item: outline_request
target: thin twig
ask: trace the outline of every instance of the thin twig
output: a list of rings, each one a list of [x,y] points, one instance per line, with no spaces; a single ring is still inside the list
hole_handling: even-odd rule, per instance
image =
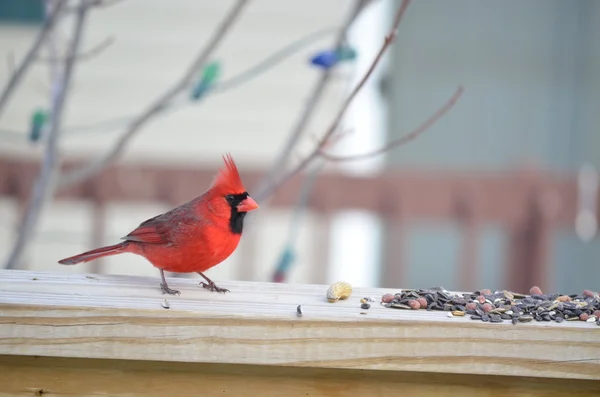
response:
[[[264,73],[279,63],[296,53],[301,49],[311,44],[325,36],[338,32],[342,28],[329,27],[311,33],[291,43],[286,44],[280,49],[263,59],[253,66],[240,73],[235,76],[216,84],[210,93],[224,92],[229,90],[255,78],[259,75]]]
[[[76,16],[73,35],[63,69],[57,74],[57,78],[54,82],[52,97],[52,105],[48,138],[45,150],[43,162],[41,165],[40,174],[33,187],[32,194],[27,206],[23,221],[21,225],[17,239],[13,247],[6,264],[7,269],[16,268],[27,245],[31,240],[36,225],[43,210],[44,205],[53,194],[59,165],[58,146],[61,128],[62,117],[65,104],[67,100],[71,83],[71,79],[75,61],[74,56],[77,52],[80,45],[88,9],[84,0],[80,0],[79,10]]]
[[[286,166],[292,152],[298,143],[318,105],[333,74],[330,68],[323,70],[319,78],[315,84],[304,106],[303,110],[300,114],[283,148],[255,190],[255,196],[258,198],[264,197],[276,177]],[[371,0],[357,0],[355,6],[340,29],[333,48],[338,48],[345,41],[349,28],[370,1]]]
[[[207,45],[196,58],[188,68],[188,69],[175,85],[170,88],[158,98],[143,112],[131,123],[125,132],[118,140],[111,150],[103,156],[72,172],[61,176],[58,183],[62,187],[71,185],[80,182],[101,172],[106,166],[119,157],[124,150],[129,141],[133,138],[135,134],[175,97],[180,93],[188,88],[193,79],[195,79],[201,67],[207,62],[214,51],[230,29],[249,0],[238,0],[217,28]]]
[[[108,47],[114,43],[114,37],[108,37],[88,50],[75,55],[75,59],[78,61],[83,61],[91,59],[105,51]],[[60,57],[43,57],[38,55],[35,61],[44,62],[53,62],[60,59]]]
[[[414,139],[427,130],[452,108],[462,94],[463,89],[460,85],[454,94],[446,104],[413,131],[397,139],[392,141],[380,148],[370,152],[354,155],[340,156],[332,155],[326,152],[323,147],[318,147],[319,154],[327,160],[339,162],[346,161],[350,161],[367,158],[381,154],[391,149],[402,145]]]
[[[345,112],[353,100],[360,91],[373,72],[375,68],[392,42],[395,40],[400,22],[411,0],[403,0],[395,15],[393,26],[385,38],[382,46],[369,68],[357,85],[343,103],[334,120],[324,135],[320,140],[315,149],[290,170],[284,172],[276,178],[272,179],[266,187],[254,196],[259,200],[263,200],[272,194],[286,181],[294,176],[301,171],[316,158],[320,155],[320,151],[327,145],[329,140],[337,129]]]
[[[20,82],[35,59],[39,51],[47,36],[48,32],[52,30],[57,20],[65,5],[65,0],[57,0],[57,2],[53,9],[52,13],[47,16],[39,32],[24,58],[11,76],[7,84],[0,95],[0,117],[9,100]]]

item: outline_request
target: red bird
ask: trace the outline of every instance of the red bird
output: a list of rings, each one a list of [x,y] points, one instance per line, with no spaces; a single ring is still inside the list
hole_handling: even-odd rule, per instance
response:
[[[196,272],[207,281],[199,284],[212,291],[225,292],[230,290],[218,287],[203,273],[229,257],[237,247],[241,237],[244,217],[250,211],[257,209],[258,205],[249,195],[243,185],[236,166],[228,153],[224,158],[225,167],[221,169],[208,190],[200,196],[170,211],[147,220],[123,238],[124,242],[92,250],[84,253],[60,260],[59,264],[70,265],[90,261],[101,257],[127,253],[133,253],[144,257],[160,270],[162,280],[161,287],[163,293],[180,294],[180,291],[169,288],[164,275],[164,270],[180,273]]]

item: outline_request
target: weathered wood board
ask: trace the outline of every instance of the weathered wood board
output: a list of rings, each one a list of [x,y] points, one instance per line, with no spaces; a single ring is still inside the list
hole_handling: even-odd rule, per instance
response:
[[[220,294],[201,289],[195,279],[169,279],[170,287],[182,290],[180,296],[161,295],[158,278],[99,275],[73,275],[0,270],[0,386],[0,395],[34,395],[20,388],[52,387],[57,395],[69,395],[77,387],[82,395],[108,394],[113,395],[165,395],[165,387],[177,387],[175,395],[209,395],[238,394],[245,389],[238,381],[245,380],[262,392],[252,395],[387,395],[397,389],[417,395],[437,395],[443,389],[447,395],[471,396],[479,386],[489,391],[488,395],[594,395],[600,392],[600,328],[592,323],[579,322],[511,324],[507,322],[495,324],[478,322],[463,317],[448,318],[444,312],[411,311],[388,309],[375,302],[368,311],[360,308],[360,298],[366,296],[379,298],[382,294],[399,290],[355,288],[349,300],[330,303],[324,298],[327,286],[215,281],[220,285],[230,289],[232,293]],[[194,394],[203,384],[213,391]],[[299,318],[295,310],[301,304],[303,315]],[[170,308],[162,307],[166,298]]]

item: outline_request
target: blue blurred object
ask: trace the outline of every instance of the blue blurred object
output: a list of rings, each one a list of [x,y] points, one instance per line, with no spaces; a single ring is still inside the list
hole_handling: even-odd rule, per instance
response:
[[[319,53],[311,59],[311,63],[324,69],[328,69],[335,65],[338,61],[338,56],[335,51],[327,50],[329,51],[323,51]]]
[[[32,114],[31,121],[31,126],[30,130],[29,139],[31,142],[35,142],[39,140],[41,136],[42,130],[48,118],[48,115],[46,111],[39,109]]]
[[[344,61],[350,61],[355,59],[358,53],[351,47],[345,46],[339,48],[335,50],[328,50],[319,52],[319,53],[311,58],[311,64],[318,66],[324,69],[328,69],[334,66],[338,63]]]
[[[194,86],[191,97],[193,100],[197,100],[201,98],[210,88],[212,84],[204,80],[202,80],[195,86]]]

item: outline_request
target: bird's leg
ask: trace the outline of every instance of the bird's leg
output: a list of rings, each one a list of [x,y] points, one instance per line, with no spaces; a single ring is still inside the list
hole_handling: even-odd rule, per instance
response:
[[[162,269],[160,269],[161,279],[162,277],[162,283],[160,284],[163,294],[166,293],[171,295],[175,295],[175,294],[179,295],[180,293],[180,291],[169,288],[166,280],[164,274],[164,270]]]
[[[210,279],[201,272],[196,272],[200,275],[209,283],[206,283],[202,281],[200,283],[203,287],[204,288],[209,289],[210,291],[223,292],[221,293],[230,292],[228,289],[219,287]]]

